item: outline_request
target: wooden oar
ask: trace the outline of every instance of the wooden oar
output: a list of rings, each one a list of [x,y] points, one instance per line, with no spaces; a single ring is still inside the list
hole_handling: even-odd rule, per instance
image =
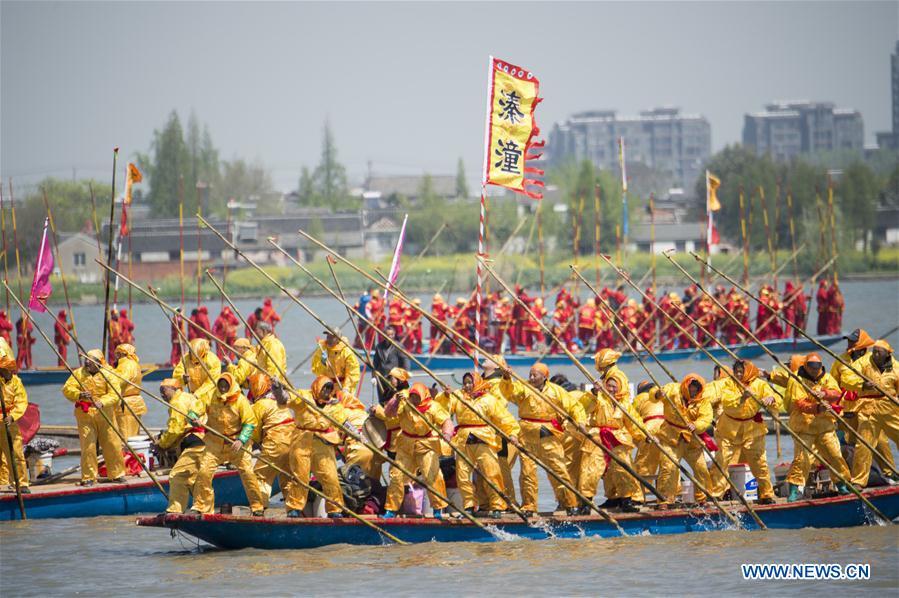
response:
[[[10,471],[14,480],[14,486],[20,513],[22,520],[26,520],[27,516],[21,487],[19,482],[18,467],[16,460],[16,455],[9,424],[7,411],[4,397],[0,397],[0,410],[2,410],[3,423],[7,440]],[[5,382],[0,383],[4,388],[5,394]]]
[[[724,310],[749,336],[753,341],[787,373],[788,377],[792,378],[797,381],[810,396],[815,396],[815,391],[808,383],[795,373],[785,364],[750,331],[728,312]],[[818,403],[827,408],[829,414],[834,417],[839,422],[858,440],[876,457],[882,460],[882,462],[890,462],[883,455],[862,436],[846,422],[844,418],[827,404],[819,399]],[[675,261],[666,254],[666,258],[668,259],[689,278],[691,276]],[[711,297],[713,301],[721,310],[723,308],[715,297]],[[700,286],[700,290],[709,297],[710,295],[707,290]]]
[[[669,314],[662,312],[665,317],[712,361],[726,372],[739,388],[750,394],[751,398],[755,401],[768,413],[771,418],[785,429],[796,441],[799,445],[824,464],[835,475],[847,484],[848,488],[880,518],[889,521],[878,509],[816,451],[812,447],[787,425],[783,423],[777,413],[753,394],[745,384],[740,380],[704,347],[697,339]],[[605,255],[601,257],[626,281],[633,286],[626,272],[615,266]],[[724,344],[716,338],[712,337],[718,345],[734,359],[739,361],[739,357]],[[710,334],[691,317],[687,315],[691,322],[707,335]],[[652,303],[658,307],[653,300]],[[642,292],[637,288],[637,292]]]
[[[835,353],[826,346],[784,317],[779,314],[776,314],[783,322],[787,324],[802,336],[811,342],[864,380],[872,384],[873,387],[896,405],[899,406],[899,402],[896,397],[892,395],[875,381],[870,379],[857,369],[850,363]],[[718,270],[712,268],[711,270],[731,283],[742,292],[757,302],[761,302],[759,298],[752,294],[743,287]],[[897,328],[892,329],[886,336],[894,332]],[[701,259],[693,253],[694,259]],[[825,269],[832,262],[829,262]]]
[[[632,415],[627,408],[623,405],[610,393],[604,387],[583,365],[560,340],[553,332],[544,326],[545,331],[553,337],[562,346],[563,350],[586,378],[592,382],[595,388],[599,388],[610,401],[614,405],[654,444],[658,447],[661,453],[670,460],[692,481],[694,485],[708,496],[723,515],[735,525],[740,528],[740,522],[696,479],[688,469],[680,464],[680,460],[673,455],[645,428],[644,424]],[[490,265],[482,260],[484,267],[498,283],[508,291],[507,283],[497,275]],[[634,469],[625,463],[621,463],[622,468],[638,480],[643,479]],[[650,485],[653,493],[662,500],[664,495],[660,492],[654,486]],[[600,446],[590,434],[584,435]],[[522,306],[533,316],[526,304],[521,302]],[[612,451],[606,453],[612,456]]]
[[[731,488],[734,494],[745,507],[761,529],[767,529],[767,527],[746,499],[742,492],[737,487],[730,478],[729,473],[725,471],[695,430],[690,430],[691,434],[699,444],[703,451],[707,455]],[[605,299],[601,298],[601,303],[608,311],[611,323],[617,333],[640,364],[643,369],[661,391],[662,385],[653,374],[635,348],[629,341],[626,335],[618,325],[614,323],[614,319],[621,320]],[[639,336],[635,336],[636,340],[640,343],[643,348],[666,373],[672,381],[677,382],[677,379],[652,350]],[[685,426],[689,423],[675,406],[670,397],[660,391],[661,395],[679,416]],[[583,281],[591,290],[595,291],[589,281],[572,265],[571,267],[575,275]]]
[[[478,468],[476,464],[462,451],[456,447],[450,442],[446,442],[451,450],[475,472],[481,477],[488,486],[496,492],[523,521],[528,522],[527,517],[509,496]],[[308,270],[300,266],[316,283],[342,303],[347,309],[351,309],[341,292],[336,294],[319,279],[311,274]],[[399,342],[387,336],[385,331],[366,319],[366,321],[376,332],[389,341],[400,351],[408,356],[412,354],[405,350]],[[380,378],[382,382],[392,386],[389,380],[375,369],[371,359],[366,351],[359,355],[365,360],[372,372]],[[442,431],[425,417],[413,409],[413,415],[417,414],[420,419],[434,432],[438,434],[438,437],[442,436]],[[334,280],[340,290],[339,282],[335,275]],[[330,256],[328,256],[330,266]]]
[[[112,421],[102,408],[95,408],[116,435],[121,440],[123,447],[127,449],[159,490],[168,500],[168,495],[154,474],[149,470],[149,466],[143,460],[130,446],[119,430],[116,423]],[[36,320],[32,320],[33,325],[70,374],[76,381],[83,391],[87,390],[81,380],[76,376],[74,371],[62,357],[53,343],[38,324]],[[111,370],[104,369],[98,362],[95,362],[100,368],[103,378],[121,400],[122,398],[117,385],[110,385],[106,377],[106,373],[112,373]],[[17,304],[24,310],[24,306],[19,298],[9,288],[7,283],[4,279],[3,284]],[[86,352],[84,352],[84,358],[89,359]]]

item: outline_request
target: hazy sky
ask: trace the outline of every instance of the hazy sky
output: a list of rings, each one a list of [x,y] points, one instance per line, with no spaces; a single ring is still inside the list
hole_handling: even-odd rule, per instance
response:
[[[0,132],[0,174],[26,184],[47,175],[108,177],[112,146],[120,145],[124,158],[147,149],[153,132],[174,107],[185,118],[192,108],[209,127],[223,158],[259,159],[271,172],[279,189],[294,187],[302,165],[314,166],[319,156],[322,122],[329,117],[339,146],[339,156],[355,180],[362,176],[370,159],[376,173],[453,173],[458,156],[464,159],[471,179],[477,180],[482,158],[486,65],[490,53],[530,69],[540,78],[543,101],[536,113],[546,135],[553,123],[579,110],[612,108],[627,114],[658,105],[675,105],[710,119],[714,150],[740,140],[744,114],[774,99],[828,100],[862,111],[867,144],[877,131],[890,129],[889,57],[899,36],[899,2],[697,3],[221,3],[52,3],[0,2]]]

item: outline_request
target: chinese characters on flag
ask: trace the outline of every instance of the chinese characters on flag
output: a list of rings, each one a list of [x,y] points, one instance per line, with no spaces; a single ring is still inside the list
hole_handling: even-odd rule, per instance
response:
[[[542,170],[527,166],[527,161],[539,159],[541,154],[531,154],[531,149],[543,147],[544,141],[534,141],[539,132],[533,112],[539,102],[539,81],[531,72],[493,57],[491,63],[489,85],[489,103],[490,113],[488,123],[485,168],[485,183],[505,187],[535,199],[542,199],[543,182],[533,177],[544,175]]]

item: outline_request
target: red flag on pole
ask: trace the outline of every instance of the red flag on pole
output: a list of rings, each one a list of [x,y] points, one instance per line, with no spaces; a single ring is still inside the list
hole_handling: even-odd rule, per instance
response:
[[[52,252],[47,240],[47,234],[49,219],[45,218],[44,230],[35,268],[29,303],[29,309],[43,313],[47,311],[44,304],[49,298],[52,292],[52,286],[50,281],[50,277],[54,268],[54,260]]]

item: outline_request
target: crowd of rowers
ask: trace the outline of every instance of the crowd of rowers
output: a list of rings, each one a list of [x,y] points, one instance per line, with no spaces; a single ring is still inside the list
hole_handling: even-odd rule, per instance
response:
[[[546,337],[538,320],[544,321],[570,350],[585,351],[601,347],[621,347],[611,323],[613,316],[648,348],[665,350],[693,347],[690,335],[706,345],[714,342],[705,331],[730,345],[748,340],[740,327],[727,316],[728,311],[763,341],[795,336],[792,327],[782,324],[777,314],[804,331],[813,297],[806,294],[801,282],[786,281],[782,295],[771,285],[763,285],[753,327],[750,323],[751,312],[748,300],[735,289],[718,285],[713,293],[721,307],[691,284],[680,294],[662,291],[658,299],[649,287],[641,301],[628,299],[623,287],[601,289],[599,297],[583,300],[563,287],[556,294],[554,309],[550,312],[541,297],[531,296],[518,285],[514,291],[525,306],[497,292],[487,296],[481,304],[481,317],[478,321],[475,296],[458,297],[452,306],[438,293],[433,295],[429,315],[471,341],[478,337],[481,346],[496,352],[534,351],[546,346]],[[392,328],[407,350],[418,355],[424,351],[421,300],[413,299],[414,307],[397,297],[385,302],[379,291],[370,289],[360,297],[355,306],[360,315],[359,332],[354,342],[355,348],[373,347],[377,329]],[[189,339],[205,338],[214,346],[219,357],[226,357],[238,336],[241,323],[229,306],[225,306],[212,324],[207,306],[199,305],[188,317],[178,313],[172,323],[170,365],[178,363],[182,355],[181,335],[186,333]],[[845,302],[838,284],[822,278],[815,295],[818,335],[840,333]],[[0,310],[0,336],[11,344],[11,331],[16,331],[17,368],[32,369],[33,324],[20,317],[13,326],[5,310]],[[135,325],[126,309],[110,311],[108,362],[115,361],[114,346],[134,343]],[[55,318],[54,341],[62,362],[66,358],[72,325],[65,310],[60,310]],[[432,321],[428,354],[454,354],[457,348]],[[246,319],[251,328],[256,321],[264,321],[275,327],[281,319],[269,298]],[[549,342],[548,353],[557,354],[563,350],[554,340]],[[252,336],[247,327],[245,337]],[[185,318],[198,326],[188,325]]]
[[[784,370],[763,371],[746,359],[717,369],[708,381],[695,373],[663,386],[640,381],[633,396],[628,378],[616,363],[621,353],[604,347],[595,354],[596,377],[591,385],[578,386],[537,361],[525,379],[514,373],[499,354],[484,358],[480,370],[465,373],[461,388],[415,382],[395,354],[376,356],[374,368],[380,382],[378,403],[368,410],[357,398],[362,368],[349,340],[327,332],[314,351],[311,367],[315,377],[309,388],[295,388],[286,379],[286,351],[268,321],[254,323],[255,343],[244,337],[234,340],[235,360],[219,359],[205,338],[192,339],[170,378],[163,381],[158,392],[170,408],[166,428],[153,440],[158,449],[181,451],[170,474],[169,512],[184,512],[193,496],[192,512],[211,513],[214,508],[213,476],[225,462],[238,469],[253,516],[263,516],[275,478],[279,475],[288,517],[301,517],[309,495],[306,486],[313,473],[326,497],[329,516],[341,517],[345,511],[337,463],[356,464],[375,482],[387,463],[389,482],[381,517],[395,517],[403,501],[408,472],[415,473],[429,490],[435,517],[444,516],[446,488],[439,458],[456,455],[456,479],[464,509],[476,515],[498,516],[514,501],[526,516],[537,512],[538,466],[546,470],[559,507],[570,515],[587,513],[602,481],[605,507],[633,513],[645,502],[644,490],[629,470],[656,483],[659,507],[678,501],[680,478],[675,462],[685,461],[697,480],[695,502],[725,496],[729,483],[716,467],[710,473],[703,448],[713,451],[723,472],[733,463],[747,463],[758,482],[758,503],[770,504],[775,500],[765,446],[766,427],[761,416],[767,410],[789,413],[789,426],[816,455],[797,442],[787,480],[790,501],[797,500],[818,455],[839,474],[834,486],[841,495],[850,492],[843,479],[863,489],[867,484],[873,459],[862,438],[889,461],[880,465],[891,478],[896,476],[888,440],[899,444],[899,408],[896,403],[899,370],[890,345],[858,329],[848,336],[846,353],[827,370],[819,354],[798,355],[789,361],[793,376]],[[96,443],[101,444],[108,480],[124,480],[122,439],[137,433],[136,417],[145,412],[139,359],[132,344],[122,344],[115,348],[116,365],[109,365],[100,350],[89,350],[62,388],[62,396],[73,404],[81,443],[81,485],[93,485],[98,479]],[[3,434],[11,433],[20,486],[27,491],[28,480],[17,423],[28,403],[9,345],[0,340],[0,381],[7,413]],[[849,464],[841,454],[836,422],[839,416],[853,428],[854,457]],[[359,435],[370,416],[383,422],[388,434],[379,447]],[[9,451],[3,437],[2,483],[10,483]],[[511,474],[516,460],[521,461],[517,488]],[[250,452],[254,446],[260,449],[255,464]]]
[[[556,294],[554,308],[551,313],[541,297],[530,296],[519,284],[514,290],[520,302],[496,292],[482,300],[480,320],[475,296],[458,297],[452,306],[438,293],[433,295],[430,313],[432,318],[473,342],[477,331],[480,344],[499,352],[517,353],[519,349],[531,351],[545,345],[547,340],[538,319],[547,322],[554,335],[572,350],[585,351],[600,347],[617,347],[621,344],[610,323],[615,318],[651,349],[656,345],[664,350],[694,346],[689,337],[695,326],[695,336],[701,342],[712,344],[705,331],[729,344],[746,341],[742,329],[727,316],[725,310],[733,314],[746,328],[750,329],[750,304],[736,289],[717,286],[713,295],[723,309],[693,285],[685,288],[683,296],[663,290],[657,300],[652,288],[647,288],[643,300],[628,299],[623,287],[601,289],[598,297],[583,301],[563,286]],[[370,290],[357,301],[356,310],[376,327],[370,327],[363,321],[354,344],[357,348],[372,346],[376,329],[392,328],[410,352],[421,353],[423,348],[422,313],[397,297],[385,302],[378,290]],[[806,295],[802,283],[786,281],[782,297],[772,285],[764,285],[760,292],[761,302],[756,312],[755,334],[762,341],[794,336],[793,329],[782,324],[775,314],[779,314],[804,331],[812,298]],[[838,284],[821,279],[815,298],[818,315],[818,334],[837,334],[841,330],[844,301]],[[441,331],[432,321],[428,353],[455,353],[456,347]],[[550,341],[549,353],[561,353],[563,348]],[[667,318],[666,314],[673,317],[683,330]],[[412,301],[420,308],[420,299]]]

